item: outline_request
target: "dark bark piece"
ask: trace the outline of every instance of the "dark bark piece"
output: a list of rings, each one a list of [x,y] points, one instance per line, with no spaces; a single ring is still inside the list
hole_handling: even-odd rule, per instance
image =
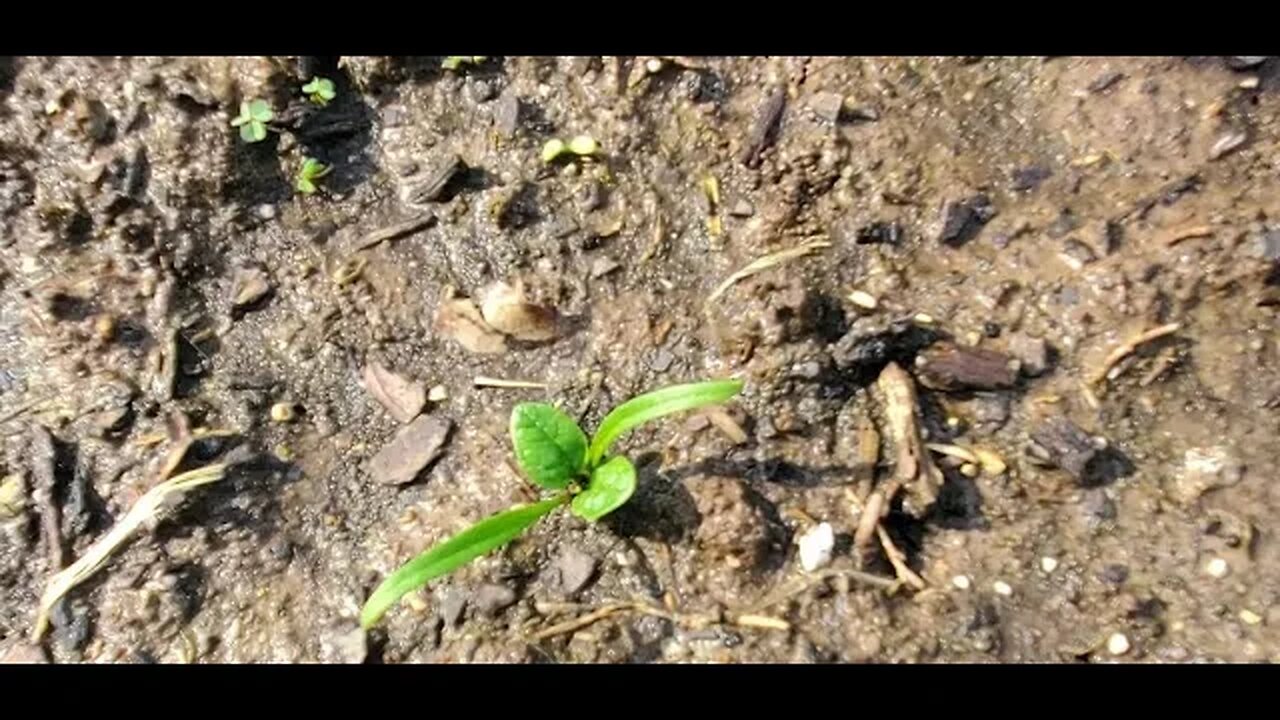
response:
[[[406,191],[405,199],[409,202],[418,204],[437,201],[443,199],[444,191],[451,181],[465,168],[465,164],[457,154],[449,153],[436,159],[428,164],[428,169],[423,173],[422,177],[411,185]]]
[[[856,385],[862,386],[874,381],[890,361],[908,365],[919,351],[938,340],[937,332],[908,321],[894,321],[887,326],[871,327],[855,327],[830,346],[831,355],[838,369]]]
[[[960,201],[951,201],[944,206],[941,226],[938,236],[938,242],[952,247],[959,247],[974,237],[982,227],[996,215],[996,211],[986,194],[979,194]]]
[[[855,244],[877,244],[881,243],[899,246],[904,238],[905,234],[900,224],[896,222],[874,222],[858,229],[855,235]]]
[[[452,423],[449,419],[427,416],[421,416],[399,431],[392,440],[370,460],[369,469],[374,481],[386,485],[402,485],[412,481],[427,467],[442,454],[442,449],[452,428]]]
[[[922,384],[931,389],[947,391],[964,390],[986,390],[1010,388],[1016,384],[1017,378],[1016,361],[1003,353],[985,349],[963,347],[948,343],[925,350],[917,360],[916,373]]]
[[[1091,436],[1069,419],[1061,415],[1050,417],[1042,421],[1031,433],[1031,439],[1045,451],[1049,462],[1068,473],[1080,483],[1088,479],[1100,453],[1100,449]]]
[[[759,164],[760,155],[772,142],[786,105],[786,89],[781,87],[774,90],[761,105],[739,157],[740,162],[747,167],[754,167]]]

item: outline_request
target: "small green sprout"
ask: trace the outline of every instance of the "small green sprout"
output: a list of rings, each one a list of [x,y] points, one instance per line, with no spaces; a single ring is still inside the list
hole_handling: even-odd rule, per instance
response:
[[[319,106],[324,107],[337,96],[335,86],[332,80],[321,77],[313,77],[310,82],[302,86],[301,91],[307,95],[310,101]]]
[[[255,143],[264,140],[268,134],[266,124],[274,119],[274,114],[269,103],[262,99],[254,99],[249,101],[242,101],[240,107],[240,115],[231,121],[231,127],[239,127],[242,140],[249,143]]]
[[[457,71],[463,64],[474,65],[478,65],[483,63],[488,58],[483,56],[448,56],[442,61],[441,66],[443,69]]]
[[[631,498],[636,488],[636,469],[624,455],[605,458],[610,446],[622,435],[640,425],[667,415],[725,402],[742,391],[742,380],[722,380],[672,386],[636,397],[609,411],[590,441],[574,420],[557,408],[543,403],[524,403],[514,406],[509,425],[518,466],[532,482],[556,495],[536,503],[519,505],[491,516],[431,548],[399,568],[374,591],[363,608],[360,621],[365,630],[373,626],[402,596],[508,543],[552,511],[568,503],[571,513],[593,523],[621,507]]]
[[[306,157],[303,162],[296,180],[296,189],[303,194],[313,194],[316,190],[315,181],[325,176],[331,172],[332,166],[326,165],[314,158]]]
[[[546,163],[551,163],[567,152],[579,157],[585,157],[592,156],[599,152],[599,146],[596,140],[588,135],[579,135],[566,142],[560,139],[552,139],[545,144],[541,153],[542,160]]]

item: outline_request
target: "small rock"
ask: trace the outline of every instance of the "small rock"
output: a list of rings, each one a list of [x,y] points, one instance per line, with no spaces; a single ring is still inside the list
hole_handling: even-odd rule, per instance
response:
[[[944,205],[940,227],[937,236],[938,242],[951,247],[959,247],[972,238],[988,222],[998,213],[986,195],[978,194],[961,201],[949,202]]]
[[[426,168],[420,175],[405,180],[401,196],[405,203],[416,205],[444,201],[446,191],[453,179],[465,170],[466,166],[461,157],[454,153],[446,152],[431,159]]]
[[[1280,229],[1272,229],[1258,236],[1255,241],[1253,251],[1254,256],[1269,261],[1276,261],[1280,260]]]
[[[597,279],[618,270],[622,265],[606,255],[595,259],[592,263],[590,270],[590,278]]]
[[[236,308],[244,308],[256,304],[270,292],[271,288],[267,274],[263,270],[256,268],[243,268],[236,271],[233,282],[232,306]]]
[[[1035,189],[1053,174],[1051,170],[1044,165],[1033,165],[1017,169],[1012,174],[1011,189],[1017,192],[1027,192]]]
[[[24,510],[26,503],[26,490],[22,475],[14,474],[0,480],[0,520],[8,520],[19,515]]]
[[[442,454],[442,449],[452,428],[452,420],[426,415],[420,415],[396,434],[394,438],[369,461],[369,470],[374,481],[386,485],[401,485],[409,482]]]
[[[48,660],[43,647],[18,640],[0,651],[0,664],[21,664],[25,665],[38,664],[48,664]]]
[[[1243,146],[1248,138],[1247,132],[1241,130],[1230,130],[1221,135],[1210,148],[1209,155],[1209,160],[1217,160],[1222,158]]]
[[[1131,648],[1130,642],[1126,636],[1122,633],[1117,632],[1112,634],[1108,639],[1106,645],[1108,652],[1114,656],[1120,656],[1126,654]]]
[[[256,205],[255,212],[259,218],[265,221],[269,221],[275,219],[278,213],[275,205],[267,203]]]
[[[296,405],[291,402],[280,402],[272,405],[269,413],[272,421],[281,424],[290,423],[296,420],[297,416]]]
[[[1225,59],[1226,63],[1232,70],[1243,71],[1252,69],[1264,63],[1270,56],[1227,56]]]
[[[734,217],[744,218],[751,217],[754,213],[754,206],[747,200],[743,198],[739,198],[729,207],[728,214]]]
[[[965,575],[957,575],[952,578],[953,586],[961,590],[967,590],[971,588],[971,581],[969,577]]]
[[[556,561],[555,567],[558,572],[561,590],[567,594],[572,595],[584,589],[593,578],[598,562],[594,557],[575,547],[569,546],[562,551]]]
[[[521,101],[513,91],[508,91],[499,98],[494,107],[493,113],[495,130],[502,138],[510,138],[514,136],[519,126],[521,111]]]
[[[671,366],[674,361],[674,356],[670,351],[665,348],[660,348],[655,354],[650,363],[650,367],[656,372],[666,372]]]
[[[802,568],[807,572],[814,572],[830,563],[835,543],[834,531],[829,523],[823,522],[815,526],[798,538],[799,556]]]
[[[1047,574],[1051,574],[1059,567],[1059,561],[1052,557],[1046,556],[1041,558],[1040,565],[1042,571]]]
[[[363,628],[357,627],[346,631],[340,631],[322,640],[321,654],[325,661],[336,664],[361,664],[365,661],[368,649],[366,632]]]
[[[906,235],[898,222],[874,222],[858,229],[855,235],[855,244],[887,244],[896,246],[900,244]]]
[[[397,175],[402,178],[406,178],[412,176],[418,172],[420,168],[419,162],[411,158],[406,158],[397,161],[393,164],[393,168]]]
[[[596,181],[586,181],[575,193],[575,200],[580,210],[584,212],[590,212],[599,208],[603,204],[604,194],[602,184]]]
[[[518,596],[515,591],[506,586],[497,584],[485,584],[478,589],[473,597],[472,604],[476,611],[487,617],[493,617],[516,602]]]
[[[1114,585],[1121,585],[1128,579],[1129,571],[1126,566],[1118,564],[1110,564],[1105,566],[1099,575],[1099,579],[1106,583]]]
[[[1118,71],[1111,71],[1097,78],[1088,85],[1087,89],[1092,93],[1102,93],[1113,86],[1125,77],[1125,73]]]
[[[1002,581],[995,581],[992,587],[994,592],[1002,596],[1007,597],[1013,595],[1013,590],[1010,585]]]
[[[1256,613],[1248,609],[1243,609],[1239,611],[1238,618],[1247,625],[1258,625],[1262,623],[1263,618]]]
[[[1012,336],[1009,341],[1008,351],[1020,364],[1020,372],[1024,375],[1030,377],[1036,377],[1043,374],[1049,367],[1049,347],[1045,339],[1019,333]]]
[[[1244,468],[1241,462],[1229,448],[1222,446],[1188,448],[1184,454],[1184,462],[1170,486],[1171,495],[1180,503],[1187,504],[1194,502],[1204,494],[1213,490],[1234,485],[1240,482],[1244,473]]]
[[[492,99],[496,93],[496,89],[493,82],[483,79],[474,78],[470,81],[468,89],[473,101],[477,103],[483,103]]]
[[[446,591],[439,604],[438,613],[442,621],[449,627],[456,627],[461,619],[467,604],[467,595],[459,589],[454,588]]]
[[[1075,238],[1067,238],[1063,244],[1063,249],[1058,255],[1064,262],[1074,270],[1079,271],[1086,265],[1096,262],[1098,258],[1092,247]]]
[[[1206,562],[1204,570],[1208,575],[1216,579],[1220,579],[1226,577],[1229,573],[1230,569],[1226,560],[1219,557],[1215,557]]]
[[[1102,489],[1094,489],[1085,493],[1082,505],[1082,510],[1089,521],[1106,521],[1115,519],[1117,512],[1115,504]]]
[[[844,98],[839,93],[831,92],[818,92],[811,96],[808,102],[808,107],[819,117],[831,123],[836,123],[840,118],[844,102]]]

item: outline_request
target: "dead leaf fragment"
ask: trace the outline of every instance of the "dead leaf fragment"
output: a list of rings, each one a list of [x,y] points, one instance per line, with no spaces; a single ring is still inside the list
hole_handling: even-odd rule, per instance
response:
[[[369,470],[374,481],[386,485],[402,485],[412,481],[429,465],[442,454],[442,450],[452,428],[452,422],[445,418],[429,416],[419,416],[399,431],[369,462]]]
[[[442,301],[437,311],[435,322],[436,331],[452,338],[470,352],[485,354],[493,354],[505,352],[507,348],[505,338],[488,325],[475,305],[470,299],[461,298]]]
[[[408,379],[389,370],[376,361],[365,366],[363,373],[363,388],[398,421],[403,424],[409,422],[421,412],[426,402],[426,392],[423,384]]]
[[[557,336],[558,314],[555,309],[530,302],[522,283],[518,281],[514,284],[499,281],[488,287],[482,294],[481,311],[484,320],[493,328],[517,339],[527,341],[544,341],[553,339]]]

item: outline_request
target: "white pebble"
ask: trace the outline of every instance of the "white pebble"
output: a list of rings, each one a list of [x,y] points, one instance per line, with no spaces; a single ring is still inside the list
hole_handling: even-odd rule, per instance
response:
[[[804,533],[798,540],[800,561],[803,569],[807,572],[812,572],[825,566],[831,561],[835,541],[833,529],[829,523],[823,522]]]
[[[964,575],[958,575],[952,578],[952,583],[957,589],[964,590],[968,590],[971,586],[971,582],[968,576]]]
[[[1250,610],[1244,608],[1237,614],[1241,621],[1249,625],[1257,625],[1262,623],[1262,617]]]
[[[1215,578],[1223,578],[1229,573],[1229,567],[1226,561],[1221,558],[1215,557],[1208,561],[1205,566],[1205,572]]]
[[[1131,647],[1130,643],[1127,637],[1122,633],[1117,632],[1113,634],[1108,638],[1107,645],[1107,649],[1110,654],[1117,656],[1123,655],[1129,651]]]
[[[1043,572],[1047,574],[1053,573],[1057,568],[1059,564],[1059,561],[1052,557],[1046,556],[1041,558],[1040,565]]]
[[[995,581],[992,586],[994,591],[998,594],[1004,596],[1011,596],[1013,593],[1013,588],[1008,584],[1002,581]]]
[[[871,294],[861,290],[853,290],[848,296],[849,301],[858,306],[866,309],[873,310],[878,307],[878,300]]]

